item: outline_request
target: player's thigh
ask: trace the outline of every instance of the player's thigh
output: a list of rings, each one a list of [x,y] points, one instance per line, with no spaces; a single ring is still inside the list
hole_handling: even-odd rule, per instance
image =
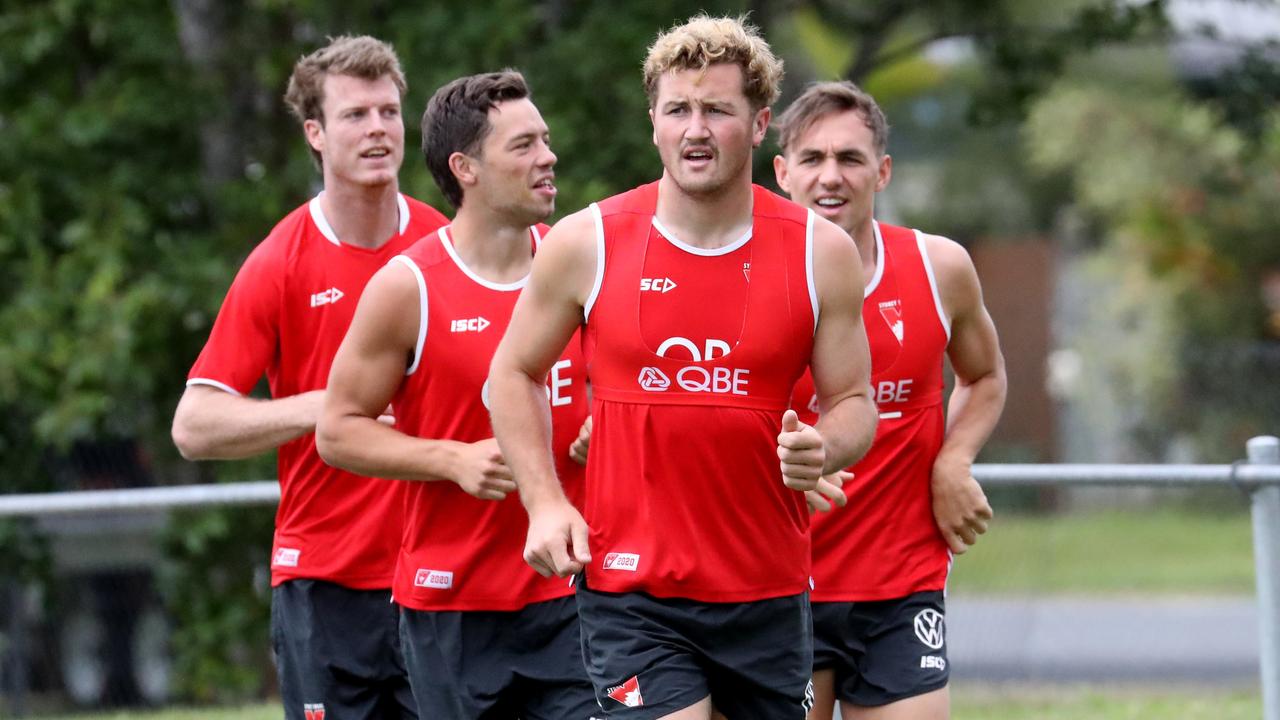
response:
[[[716,718],[724,718],[719,713],[713,712],[710,697],[708,696],[690,706],[663,716],[658,720],[713,720]]]
[[[816,670],[813,674],[814,705],[808,713],[807,720],[832,720],[835,708],[835,670],[827,669],[825,670]]]
[[[933,691],[877,707],[864,707],[841,704],[842,720],[949,720],[950,714],[949,687],[944,687]]]

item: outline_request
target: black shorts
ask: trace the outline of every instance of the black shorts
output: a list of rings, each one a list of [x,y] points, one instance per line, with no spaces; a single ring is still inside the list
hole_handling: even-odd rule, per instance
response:
[[[397,608],[391,603],[390,590],[358,590],[323,581],[302,579],[287,581],[272,589],[271,634],[286,720],[314,720],[318,718],[416,720],[418,716],[405,671],[397,630]]]
[[[945,600],[942,591],[927,591],[892,600],[857,602],[814,603],[814,670],[833,669],[835,674],[837,700],[860,706],[880,706],[943,688],[948,684],[949,672],[945,639]]]
[[[580,581],[578,588],[579,613],[582,621],[583,653],[605,718],[654,719],[693,705],[710,694],[712,705],[731,720],[803,720],[812,704],[812,664],[811,621],[808,593],[747,603],[705,603],[682,599],[658,599],[643,593],[614,594],[590,590]]]
[[[513,612],[473,611],[420,611],[402,608],[400,628],[410,680],[422,719],[440,720],[589,720],[597,711],[594,694],[583,667],[575,599],[571,596],[530,605]]]

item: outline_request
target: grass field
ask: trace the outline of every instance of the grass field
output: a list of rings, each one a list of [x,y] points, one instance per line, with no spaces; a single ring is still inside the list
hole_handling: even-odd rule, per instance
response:
[[[976,594],[1036,593],[1041,594],[1251,594],[1255,591],[1250,520],[1248,510],[1223,514],[1198,513],[1186,510],[1160,509],[1136,511],[1109,511],[1051,517],[998,514],[987,533],[969,552],[957,558],[951,577],[951,589],[957,593]]]
[[[953,720],[1152,720],[1255,720],[1262,715],[1261,701],[1257,690],[1180,689],[1111,687],[1043,687],[1037,688],[972,685],[960,685],[953,690]],[[56,720],[280,720],[283,714],[277,702],[236,708],[201,708],[197,709],[59,716]]]

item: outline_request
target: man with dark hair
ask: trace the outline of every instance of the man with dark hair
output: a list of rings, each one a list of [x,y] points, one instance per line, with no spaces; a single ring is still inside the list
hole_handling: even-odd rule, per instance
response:
[[[404,499],[400,483],[354,475],[327,467],[316,452],[314,431],[324,398],[329,367],[365,285],[378,267],[447,221],[439,212],[398,192],[404,133],[401,104],[406,82],[391,46],[366,36],[338,38],[297,62],[285,100],[298,118],[324,177],[324,192],[286,216],[248,257],[231,286],[204,349],[192,369],[173,421],[172,437],[185,458],[194,459],[244,458],[277,449],[281,495],[272,552],[272,635],[285,714],[287,718],[417,718],[404,671],[390,593]],[[247,397],[265,372],[273,400]]]
[[[525,718],[531,720],[588,720],[597,706],[583,667],[573,589],[563,580],[541,578],[520,560],[527,522],[513,491],[511,473],[493,438],[487,411],[487,368],[528,273],[556,195],[548,130],[519,72],[507,71],[459,78],[434,94],[423,117],[423,148],[428,166],[457,213],[453,224],[427,236],[382,269],[370,282],[335,360],[317,437],[325,460],[356,472],[408,480],[406,522],[394,580],[394,600],[401,605],[401,633],[410,680],[422,718],[456,720]],[[558,471],[568,480],[570,498],[581,501],[583,468],[570,459],[569,449],[587,413],[582,357],[575,345],[562,354],[542,377],[541,400],[555,418],[554,449]],[[394,429],[376,421],[389,402],[397,411]]]
[[[811,674],[808,517],[803,492],[865,453],[876,424],[868,380],[869,365],[860,314],[861,270],[856,251],[842,229],[751,183],[751,154],[765,136],[783,68],[757,30],[736,19],[700,16],[657,37],[643,68],[654,138],[664,169],[661,180],[605,200],[561,221],[550,233],[491,367],[493,424],[530,518],[525,559],[543,575],[579,575],[578,598],[587,667],[606,718],[708,720],[714,707],[733,720],[805,718]],[[541,379],[580,325],[591,378],[593,431],[584,517],[566,497],[547,451],[552,431],[541,397]],[[788,408],[792,388],[806,366],[813,366],[825,415],[816,426],[803,425]]]
[[[872,363],[872,384],[880,419],[875,442],[841,489],[826,485],[827,497],[810,496],[819,507],[834,499],[845,508],[813,517],[813,599],[816,705],[809,718],[829,720],[837,698],[845,720],[944,720],[949,714],[944,591],[953,553],[963,553],[986,529],[993,512],[969,468],[1000,416],[1005,396],[1005,373],[995,328],[984,306],[976,272],[964,248],[945,238],[874,221],[874,195],[888,186],[893,166],[887,148],[888,124],[875,100],[850,82],[831,82],[812,85],[780,116],[780,155],[774,159],[778,183],[793,199],[839,225],[853,237],[861,256],[866,290],[862,306]],[[815,422],[814,386],[807,376],[797,385],[793,402],[805,422]],[[957,378],[945,422],[943,408],[943,357],[949,357]]]

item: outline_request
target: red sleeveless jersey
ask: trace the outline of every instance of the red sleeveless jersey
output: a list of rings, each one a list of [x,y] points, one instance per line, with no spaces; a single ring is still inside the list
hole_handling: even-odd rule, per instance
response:
[[[411,365],[393,401],[399,430],[416,437],[474,442],[493,437],[488,410],[488,369],[525,281],[498,285],[472,274],[455,251],[446,227],[394,259],[407,265],[418,279],[421,307],[418,344]],[[414,610],[513,611],[533,603],[566,596],[573,592],[567,579],[541,577],[522,560],[529,520],[515,492],[500,501],[476,499],[451,481],[407,482],[404,531],[392,592],[397,603]],[[557,472],[571,501],[580,508],[584,474],[582,467],[569,458],[568,450],[587,415],[584,365],[576,334],[548,377],[547,390],[553,418],[553,445]],[[544,226],[531,230],[536,244]]]
[[[247,258],[227,294],[207,342],[189,374],[187,385],[209,385],[239,395],[248,395],[265,372],[272,397],[279,398],[325,388],[332,361],[350,323],[358,299],[370,277],[390,259],[448,221],[430,206],[400,195],[398,234],[375,250],[341,243],[322,212],[319,196],[285,216]],[[318,456],[313,433],[308,433],[278,447],[278,470],[281,498],[276,515],[271,568],[273,586],[290,579],[318,579],[357,589],[389,588],[397,550],[403,500],[400,482],[365,478],[329,466]]]
[[[872,387],[880,418],[874,443],[867,454],[850,469],[856,476],[844,488],[849,501],[846,507],[812,515],[813,568],[814,588],[810,596],[814,602],[871,601],[903,597],[916,592],[945,589],[951,556],[932,514],[930,484],[932,467],[944,438],[943,359],[949,339],[949,328],[922,238],[917,231],[877,223],[875,235],[879,262],[864,298],[863,316],[872,362]],[[796,387],[793,403],[805,423],[815,423],[817,406],[812,377],[807,372]]]
[[[817,313],[812,276],[812,212],[753,185],[753,227],[747,235],[722,249],[706,250],[685,245],[661,228],[655,217],[657,182],[592,205],[597,234],[597,277],[586,307],[584,346],[593,393],[593,436],[588,467],[586,519],[591,528],[589,585],[608,592],[642,591],[658,597],[679,597],[705,602],[743,602],[801,593],[809,584],[808,518],[803,495],[783,486],[775,443],[793,386],[810,360]]]

